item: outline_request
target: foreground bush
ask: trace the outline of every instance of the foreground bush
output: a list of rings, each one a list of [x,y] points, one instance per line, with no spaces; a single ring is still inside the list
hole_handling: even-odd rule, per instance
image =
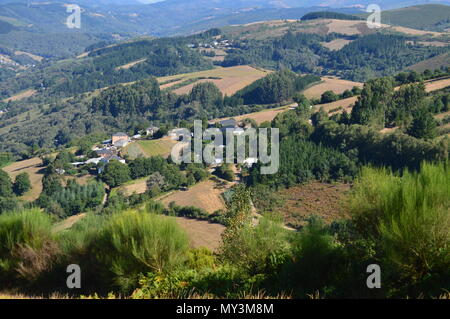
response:
[[[103,217],[93,217],[89,220],[83,221],[68,234],[65,240],[65,251],[70,256],[85,270],[85,276],[93,280],[94,288],[120,289],[125,293],[137,286],[139,274],[150,273],[166,273],[173,270],[185,260],[188,249],[188,242],[187,235],[180,229],[175,220],[153,214],[143,213],[136,211],[128,211],[115,214],[107,218]]]
[[[386,170],[365,168],[362,175],[354,187],[352,208],[359,232],[379,244],[379,257],[385,267],[389,272],[389,282],[394,289],[393,294],[406,294],[415,297],[420,293],[438,295],[450,286],[450,169],[448,164],[423,164],[419,172],[405,172],[401,177]],[[394,287],[404,287],[398,290]]]
[[[31,209],[19,212],[5,213],[0,215],[0,286],[5,287],[15,284],[21,284],[27,286],[39,277],[42,273],[50,268],[54,257],[58,253],[58,248],[52,237],[51,230],[52,223],[50,217],[38,209]]]

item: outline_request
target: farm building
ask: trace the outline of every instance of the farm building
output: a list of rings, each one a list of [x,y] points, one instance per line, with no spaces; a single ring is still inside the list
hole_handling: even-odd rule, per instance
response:
[[[121,148],[127,146],[130,141],[130,137],[125,133],[119,132],[112,135],[112,144],[113,146]]]

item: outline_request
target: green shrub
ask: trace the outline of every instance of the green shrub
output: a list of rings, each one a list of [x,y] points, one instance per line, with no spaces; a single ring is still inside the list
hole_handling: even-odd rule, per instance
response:
[[[51,233],[51,218],[38,209],[31,209],[18,212],[11,212],[0,215],[0,285],[5,287],[20,281],[24,284],[24,280],[31,281],[35,280],[43,271],[47,271],[51,264],[54,256],[57,251],[57,247],[53,240]]]
[[[65,251],[79,259],[78,263],[89,272],[88,278],[94,278],[96,290],[107,289],[121,289],[124,293],[136,287],[139,274],[151,273],[166,273],[174,269],[185,260],[188,248],[188,240],[186,234],[180,229],[175,220],[157,215],[133,211],[128,211],[114,214],[106,219],[101,217],[93,217],[72,230],[66,240]]]
[[[262,273],[271,274],[277,271],[281,264],[284,263],[289,251],[288,235],[281,222],[265,217],[260,219],[256,227],[250,224],[246,224],[232,235],[225,242],[222,248],[222,259],[246,271],[251,275],[254,275]]]
[[[397,291],[403,287],[401,294],[415,294],[415,297],[422,293],[435,296],[442,292],[442,288],[448,288],[450,284],[450,172],[448,164],[425,164],[421,166],[420,172],[406,172],[401,176],[395,175],[387,170],[367,168],[363,170],[361,177],[355,185],[352,197],[353,201],[352,208],[359,231],[380,243],[380,257],[389,273],[393,288]]]

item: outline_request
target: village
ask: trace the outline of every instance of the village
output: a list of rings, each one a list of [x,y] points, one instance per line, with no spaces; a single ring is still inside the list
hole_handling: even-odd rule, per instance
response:
[[[106,165],[113,161],[117,161],[123,164],[127,164],[127,160],[123,156],[125,149],[132,144],[139,141],[152,140],[157,140],[170,138],[173,141],[182,141],[187,130],[183,128],[175,128],[168,131],[167,135],[155,138],[156,133],[161,129],[158,127],[152,126],[138,134],[131,136],[123,132],[117,132],[111,135],[111,139],[105,140],[98,144],[93,146],[92,149],[96,157],[87,158],[84,154],[76,157],[81,161],[73,162],[70,164],[76,168],[86,165],[93,165],[97,166],[97,173],[101,175]],[[227,130],[231,130],[234,136],[244,135],[246,129],[250,128],[251,124],[241,125],[233,118],[215,121],[210,121],[208,124],[210,128],[219,128],[224,134]],[[258,162],[258,158],[249,157],[244,160],[243,164],[249,167]],[[212,166],[216,167],[224,162],[223,158],[218,156]],[[216,142],[215,147],[225,149],[223,142]],[[64,174],[65,170],[59,170],[58,174]],[[190,133],[192,138],[194,133]]]

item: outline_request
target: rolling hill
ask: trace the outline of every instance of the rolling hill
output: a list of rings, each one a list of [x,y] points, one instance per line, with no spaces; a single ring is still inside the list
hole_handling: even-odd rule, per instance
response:
[[[438,31],[447,31],[450,27],[450,5],[432,4],[415,6],[392,10],[384,11],[381,16],[382,23],[407,27],[423,30]]]

